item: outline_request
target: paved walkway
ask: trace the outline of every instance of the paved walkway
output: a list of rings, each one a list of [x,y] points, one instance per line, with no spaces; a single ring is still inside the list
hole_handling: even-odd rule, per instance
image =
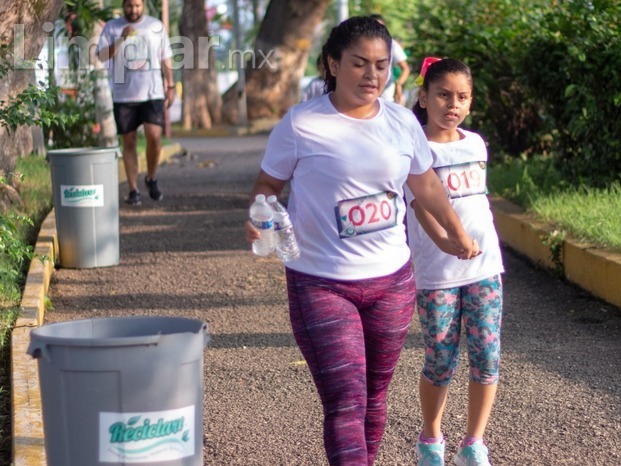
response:
[[[175,157],[160,168],[159,179],[166,198],[158,204],[146,200],[139,209],[121,206],[121,263],[114,267],[82,270],[56,269],[48,292],[54,309],[46,312],[46,322],[121,315],[164,315],[197,318],[207,322],[213,339],[205,351],[204,396],[204,464],[226,466],[323,465],[320,406],[306,367],[289,330],[283,269],[278,260],[255,258],[242,237],[242,225],[247,213],[247,199],[267,137],[263,135],[240,137],[177,139],[189,151],[186,156]],[[506,249],[505,304],[501,382],[487,437],[493,465],[621,465],[621,312],[529,265],[526,261]],[[416,383],[422,362],[422,344],[415,318],[392,385],[386,434],[376,465],[414,465],[414,441],[421,425]],[[466,425],[466,358],[463,363],[451,389],[444,424],[450,458]]]

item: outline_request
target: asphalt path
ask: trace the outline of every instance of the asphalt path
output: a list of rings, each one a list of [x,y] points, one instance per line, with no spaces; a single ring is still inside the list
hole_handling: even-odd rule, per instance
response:
[[[247,214],[248,194],[257,173],[267,136],[263,135],[177,139],[188,151],[164,164],[158,173],[165,200],[155,204],[144,194],[142,207],[120,206],[121,258],[119,266],[77,270],[58,268],[52,278],[49,295],[53,308],[47,312],[46,323],[73,319],[133,315],[192,317],[207,322],[212,339],[204,353],[204,464],[225,466],[324,465],[321,408],[305,364],[290,332],[283,267],[275,258],[255,258],[243,238],[242,226]],[[505,247],[505,306],[503,320],[503,354],[499,391],[486,437],[493,465],[621,465],[621,311],[538,269]],[[416,387],[424,353],[418,323],[415,317],[391,387],[387,430],[376,464],[384,466],[415,464],[415,439],[422,425]],[[451,388],[444,423],[448,464],[465,429],[467,392],[467,360],[463,352],[460,368]],[[121,185],[121,198],[126,194],[127,185]]]

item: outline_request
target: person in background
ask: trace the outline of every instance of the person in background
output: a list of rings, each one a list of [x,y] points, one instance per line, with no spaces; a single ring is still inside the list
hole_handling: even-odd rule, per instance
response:
[[[425,345],[425,359],[419,383],[420,402],[423,416],[423,427],[417,442],[418,465],[444,465],[445,442],[441,429],[442,416],[447,399],[448,387],[457,369],[460,352],[460,334],[463,325],[470,366],[470,374],[466,432],[459,446],[455,459],[456,466],[489,466],[488,451],[483,439],[494,401],[499,376],[501,319],[503,303],[501,275],[504,271],[499,241],[486,193],[487,151],[485,143],[479,135],[461,128],[461,124],[469,113],[473,95],[473,80],[470,69],[463,62],[453,59],[428,58],[424,61],[421,73],[423,80],[414,112],[423,126],[433,157],[433,168],[440,178],[452,205],[468,232],[476,238],[482,253],[470,261],[459,261],[453,255],[456,251],[444,230],[419,201],[415,193],[405,191],[415,215],[407,214],[410,247],[412,252],[417,288],[417,305],[421,329]]]
[[[161,148],[165,109],[171,106],[175,97],[175,88],[172,69],[172,51],[167,33],[162,22],[155,18],[144,14],[144,0],[124,0],[122,5],[125,16],[106,22],[98,44],[98,56],[101,61],[109,63],[111,87],[114,105],[114,114],[118,132],[122,137],[123,160],[130,192],[125,202],[132,205],[141,205],[141,196],[138,186],[137,129],[143,124],[146,143],[147,172],[145,183],[151,198],[157,202],[164,198],[158,186],[156,176]]]
[[[351,17],[333,28],[321,51],[325,68],[326,94],[291,107],[270,134],[259,174],[250,194],[251,203],[256,194],[279,195],[290,181],[288,208],[300,250],[299,259],[285,263],[290,320],[295,339],[306,361],[322,403],[325,453],[330,465],[372,465],[378,452],[386,424],[388,388],[407,334],[414,308],[415,290],[409,249],[405,238],[403,188],[406,183],[420,202],[444,228],[456,254],[465,261],[479,254],[476,244],[465,231],[449,203],[439,179],[431,169],[431,155],[421,125],[407,108],[380,98],[389,74],[391,38],[386,28],[371,17]],[[245,238],[249,243],[259,239],[261,234],[248,220],[245,225]]]
[[[325,84],[324,76],[325,74],[325,69],[323,63],[323,59],[320,53],[316,61],[316,65],[318,73],[318,76],[314,77],[309,83],[306,87],[303,93],[301,101],[304,102],[314,97],[319,96],[324,94]]]
[[[384,91],[382,94],[382,98],[404,105],[405,99],[403,91],[403,87],[410,74],[410,68],[407,62],[407,56],[402,47],[397,41],[393,39],[391,49],[391,58],[389,78]],[[372,14],[370,16],[385,26],[385,21],[381,14]],[[395,77],[394,69],[399,69],[400,73]]]

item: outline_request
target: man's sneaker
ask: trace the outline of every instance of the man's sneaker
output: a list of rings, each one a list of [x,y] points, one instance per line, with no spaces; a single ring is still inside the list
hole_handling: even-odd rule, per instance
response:
[[[443,438],[442,442],[436,443],[424,443],[419,440],[417,443],[417,449],[418,461],[417,466],[444,466],[445,442]]]
[[[149,191],[149,194],[152,199],[156,201],[159,201],[163,199],[163,195],[159,189],[157,184],[157,180],[153,179],[149,179],[148,177],[145,177],[145,183]]]
[[[454,459],[457,466],[491,466],[488,457],[488,448],[484,445],[483,440],[479,440],[472,444],[464,447],[460,446]]]
[[[139,191],[137,190],[131,190],[128,195],[128,196],[125,200],[126,203],[132,205],[141,205],[141,195]]]

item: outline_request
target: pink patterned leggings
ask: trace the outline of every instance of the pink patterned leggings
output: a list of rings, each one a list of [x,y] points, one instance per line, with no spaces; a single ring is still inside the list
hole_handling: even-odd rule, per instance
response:
[[[292,330],[300,349],[307,363],[321,400],[324,414],[324,443],[329,465],[372,465],[377,454],[385,428],[387,407],[386,403],[388,387],[393,375],[413,315],[415,295],[415,284],[410,261],[399,270],[387,277],[350,281],[341,281],[321,278],[287,269],[287,282]]]

